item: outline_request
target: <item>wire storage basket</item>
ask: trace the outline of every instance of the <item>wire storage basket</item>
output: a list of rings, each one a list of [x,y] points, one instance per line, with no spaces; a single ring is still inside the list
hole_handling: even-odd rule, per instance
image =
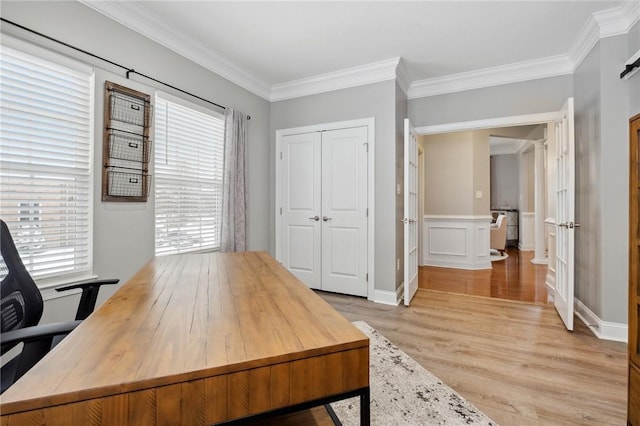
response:
[[[150,103],[144,99],[134,96],[116,91],[117,90],[110,90],[110,119],[135,126],[146,127],[150,125],[152,114],[152,107]]]
[[[114,197],[130,197],[132,202],[137,198],[142,199],[147,197],[149,192],[151,177],[151,175],[133,170],[129,170],[122,168],[116,168],[114,167],[107,171],[108,181],[108,195]]]
[[[115,129],[109,129],[109,158],[147,164],[149,162],[151,147],[151,141],[145,139],[142,135],[138,135],[131,133],[122,131]]]

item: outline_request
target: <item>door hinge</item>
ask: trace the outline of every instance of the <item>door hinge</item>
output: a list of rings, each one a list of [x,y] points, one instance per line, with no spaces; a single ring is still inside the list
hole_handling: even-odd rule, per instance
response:
[[[368,210],[370,209],[366,208],[366,212],[365,217],[368,217]]]
[[[284,153],[280,152],[280,157],[281,161],[283,158],[283,154]]]
[[[280,215],[282,215],[282,207],[280,207]]]
[[[365,281],[368,282],[368,273],[366,273],[365,276]]]

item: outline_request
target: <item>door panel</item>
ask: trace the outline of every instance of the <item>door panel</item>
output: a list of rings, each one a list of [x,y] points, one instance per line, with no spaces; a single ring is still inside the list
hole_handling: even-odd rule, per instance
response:
[[[575,194],[574,117],[573,98],[569,98],[561,110],[561,121],[555,125],[557,157],[556,155],[557,175],[556,204],[556,283],[554,298],[554,304],[567,329],[573,331],[574,301],[574,257],[575,207],[574,202]]]
[[[333,244],[329,259],[323,259],[327,265],[328,271],[331,275],[336,276],[350,277],[357,280],[359,271],[357,259],[358,250],[351,249],[358,246],[359,236],[359,230],[352,228],[342,228],[335,226],[328,226],[328,232],[330,240]]]
[[[410,124],[409,119],[405,119],[404,124],[404,239],[404,303],[407,307],[418,289],[418,163],[418,151],[417,140],[415,132]]]
[[[320,220],[321,208],[320,198],[321,172],[321,154],[320,133],[310,133],[282,137],[282,165],[281,169],[282,179],[281,197],[282,203],[282,251],[281,255],[283,265],[288,269],[298,278],[312,288],[320,289],[321,283],[321,224]]]
[[[367,269],[367,127],[360,127],[322,132],[322,260],[323,264],[322,285],[323,290],[362,296],[367,296],[366,273]]]
[[[290,225],[287,229],[288,232],[286,236],[289,249],[288,251],[289,269],[298,273],[313,273],[316,266],[314,248],[320,242],[315,239],[315,230],[313,226],[302,226]]]

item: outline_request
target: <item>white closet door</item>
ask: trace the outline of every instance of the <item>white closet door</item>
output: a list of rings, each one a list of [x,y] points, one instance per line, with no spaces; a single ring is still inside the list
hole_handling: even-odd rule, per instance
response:
[[[322,266],[321,257],[321,160],[321,132],[283,136],[282,141],[281,174],[282,178],[281,197],[282,206],[281,237],[282,250],[281,255],[283,265],[298,278],[312,288],[320,289],[322,276],[321,271]]]
[[[322,285],[322,290],[362,296],[367,296],[367,135],[366,126],[322,132]]]

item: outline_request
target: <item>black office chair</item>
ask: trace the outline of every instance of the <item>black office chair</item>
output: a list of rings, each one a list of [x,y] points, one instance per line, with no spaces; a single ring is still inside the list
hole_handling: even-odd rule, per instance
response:
[[[94,310],[97,297],[101,285],[118,283],[119,279],[94,280],[73,284],[55,290],[61,291],[73,289],[83,289],[76,316],[76,321],[38,325],[43,312],[43,300],[39,290],[21,260],[6,223],[0,219],[0,323],[1,331],[0,336],[1,354],[3,355],[20,343],[24,343],[22,351],[2,366],[0,370],[1,394],[42,358],[54,346]]]

